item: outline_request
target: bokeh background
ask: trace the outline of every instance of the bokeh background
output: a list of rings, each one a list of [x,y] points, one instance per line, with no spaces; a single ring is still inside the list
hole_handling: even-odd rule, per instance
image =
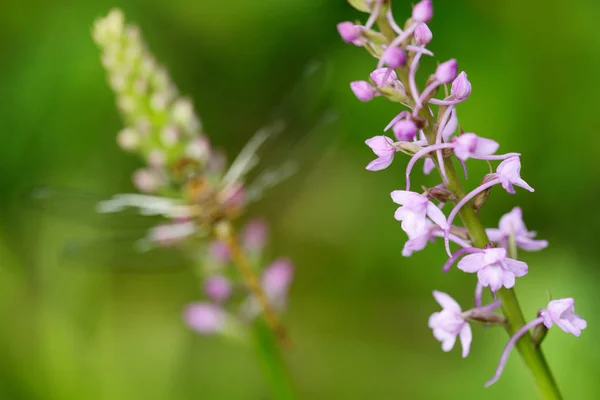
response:
[[[234,153],[265,121],[311,60],[322,59],[333,69],[327,91],[339,119],[306,159],[303,180],[291,181],[251,210],[251,215],[264,215],[273,225],[272,255],[287,254],[298,266],[286,321],[296,345],[287,357],[299,392],[303,399],[534,399],[534,388],[519,357],[514,353],[500,382],[486,390],[482,385],[493,373],[507,335],[501,330],[475,327],[472,354],[464,361],[457,350],[444,354],[427,327],[427,317],[439,308],[430,295],[433,288],[447,292],[469,305],[475,278],[455,271],[442,277],[443,249],[438,243],[406,260],[400,253],[405,237],[394,217],[389,192],[402,186],[404,161],[400,159],[388,170],[372,174],[363,169],[373,157],[363,140],[379,133],[398,109],[380,99],[364,104],[352,97],[347,82],[365,78],[375,63],[364,51],[341,42],[334,27],[337,22],[362,17],[341,0],[111,1],[7,1],[0,6],[0,91],[4,99],[0,120],[0,399],[270,399],[252,351],[222,339],[201,337],[189,331],[181,321],[181,308],[200,294],[189,270],[125,272],[94,254],[87,260],[68,259],[61,250],[72,239],[107,233],[62,213],[55,215],[30,207],[26,194],[34,185],[45,184],[105,194],[131,191],[130,173],[140,162],[117,149],[115,134],[122,126],[89,32],[94,19],[115,6],[123,8],[130,21],[139,24],[153,52],[169,69],[180,90],[192,97],[213,142]],[[554,329],[544,343],[545,352],[566,399],[600,399],[599,367],[600,345],[594,334],[598,322],[598,261],[600,125],[597,94],[600,83],[600,37],[597,33],[600,5],[597,1],[459,1],[436,1],[432,49],[441,60],[456,57],[474,86],[471,98],[457,109],[464,129],[499,140],[502,150],[522,152],[523,176],[537,191],[532,194],[521,191],[513,196],[496,189],[481,214],[490,227],[516,204],[522,206],[527,225],[552,244],[545,252],[522,254],[531,273],[518,281],[517,290],[528,319],[547,301],[547,289],[555,297],[576,297],[577,310],[590,324],[580,339]],[[397,17],[410,15],[409,1],[394,1]],[[473,187],[486,169],[475,165],[469,183]],[[432,176],[420,182],[436,184]],[[422,68],[433,70],[433,61]]]

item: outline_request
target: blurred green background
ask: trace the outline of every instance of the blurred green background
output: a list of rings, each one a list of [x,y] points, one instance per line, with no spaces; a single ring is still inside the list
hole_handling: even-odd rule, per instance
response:
[[[427,326],[427,317],[439,308],[430,295],[433,288],[448,292],[465,304],[471,304],[475,277],[455,271],[444,277],[439,271],[445,257],[440,243],[406,260],[400,253],[405,237],[394,217],[389,191],[402,187],[404,159],[383,172],[369,173],[363,168],[373,157],[363,140],[379,133],[398,109],[380,99],[363,105],[350,94],[348,81],[364,79],[376,64],[363,50],[343,44],[335,29],[336,22],[362,17],[341,0],[109,1],[7,1],[0,6],[0,92],[4,97],[0,120],[0,399],[269,399],[269,394],[251,351],[218,338],[197,337],[182,324],[181,307],[201,296],[190,271],[144,273],[122,272],[94,260],[74,262],[61,256],[61,249],[73,238],[95,236],[97,228],[30,209],[22,194],[36,184],[52,184],[107,194],[131,191],[130,174],[139,161],[117,149],[114,136],[122,126],[89,32],[93,21],[114,6],[123,8],[129,21],[139,25],[154,54],[168,67],[181,92],[192,96],[212,141],[234,153],[260,127],[312,58],[325,59],[333,69],[331,85],[332,106],[340,117],[336,128],[322,134],[331,136],[332,146],[314,148],[306,180],[287,184],[253,209],[251,215],[265,215],[274,226],[272,254],[292,256],[298,270],[285,319],[296,345],[287,358],[302,399],[535,399],[534,387],[517,354],[512,355],[502,380],[487,390],[482,385],[493,373],[507,335],[501,330],[475,327],[472,354],[464,361],[456,348],[449,354],[443,353]],[[518,281],[517,290],[529,320],[547,302],[547,288],[554,297],[575,297],[578,311],[590,324],[579,340],[556,329],[551,332],[543,347],[566,399],[600,399],[599,367],[600,345],[593,335],[600,317],[594,307],[600,301],[598,261],[600,125],[597,94],[600,83],[599,1],[587,0],[568,3],[556,1],[436,1],[431,48],[440,60],[456,57],[474,86],[471,98],[457,109],[464,129],[499,140],[502,152],[521,151],[524,177],[537,191],[531,194],[519,190],[514,197],[496,189],[481,213],[488,226],[495,226],[501,215],[521,204],[527,225],[552,245],[541,253],[522,253],[531,273]],[[394,1],[397,18],[410,15],[409,1]],[[475,186],[486,168],[474,164],[469,185]],[[433,175],[420,182],[437,184]],[[435,66],[430,60],[423,68],[430,71]]]

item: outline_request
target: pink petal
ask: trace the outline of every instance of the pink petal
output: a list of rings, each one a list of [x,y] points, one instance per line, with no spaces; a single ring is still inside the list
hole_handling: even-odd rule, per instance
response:
[[[477,272],[481,269],[484,264],[484,253],[476,253],[472,254],[466,256],[461,259],[457,265],[459,269],[465,272],[472,273]]]
[[[496,242],[500,241],[504,238],[504,234],[498,229],[492,228],[488,228],[487,230],[486,228],[486,233],[491,242],[492,241]]]
[[[510,272],[511,272],[517,277],[521,277],[527,274],[528,272],[528,267],[526,263],[524,262],[508,258],[506,259],[505,260],[505,264]]]
[[[553,314],[559,315],[561,314],[568,309],[572,307],[574,307],[574,299],[572,298],[562,298],[564,299],[553,300],[549,302],[547,309]]]
[[[426,158],[424,163],[424,167],[423,170],[426,175],[430,174],[433,169],[435,168],[435,164],[433,160],[430,158]]]
[[[458,313],[462,312],[460,305],[449,295],[443,292],[437,291],[433,291],[433,295],[435,299],[442,308],[446,310]]]
[[[503,276],[503,281],[502,283],[505,288],[512,288],[515,284],[515,274],[509,271],[504,271]]]
[[[468,356],[470,350],[470,346],[472,341],[472,331],[470,325],[466,322],[459,334],[460,339],[463,351],[462,352],[462,357],[464,358]]]
[[[456,109],[453,109],[449,120],[442,132],[442,136],[445,142],[446,141],[447,142],[452,135],[453,135],[457,128],[458,124],[458,122],[456,114]]]
[[[369,162],[368,166],[365,168],[370,171],[377,171],[382,170],[390,166],[394,158],[394,153],[390,153],[380,157],[374,160],[370,163]]]
[[[527,190],[531,192],[532,192],[536,191],[526,182],[522,179],[520,178],[514,182],[513,183],[518,186]]]
[[[494,154],[499,148],[499,144],[495,141],[490,139],[478,137],[476,148],[474,154],[481,156],[485,156]]]
[[[456,341],[456,336],[452,335],[448,337],[442,342],[442,350],[446,352],[449,352],[453,348]]]
[[[428,327],[434,329],[438,323],[439,318],[441,313],[439,312],[435,312],[429,317],[428,322]],[[434,334],[435,336],[435,331]]]
[[[427,234],[427,221],[425,217],[422,217],[411,212],[407,212],[403,217],[401,226],[404,231],[408,234],[409,238],[411,238]],[[395,215],[399,214],[398,209]]]
[[[395,150],[393,146],[393,141],[391,138],[381,135],[380,136],[376,136],[366,140],[365,142],[372,150],[376,155],[381,156],[385,155],[390,152],[394,152]]]
[[[514,207],[510,212],[501,217],[499,224],[499,227],[504,233],[508,235],[513,232],[517,235],[523,232],[526,232],[526,228],[523,221],[522,216],[522,211],[520,207]]]
[[[572,324],[579,329],[585,329],[587,326],[587,321],[577,315],[573,315],[571,321]]]
[[[454,152],[457,158],[459,158],[461,160],[466,161],[469,157],[471,154],[468,149],[463,146],[455,146],[454,148]]]
[[[402,205],[406,203],[410,197],[415,195],[415,193],[413,192],[402,190],[396,190],[392,192],[391,193],[391,197],[394,202],[398,204]]]
[[[443,342],[447,340],[451,339],[456,336],[454,335],[453,335],[447,331],[441,328],[433,328],[433,334],[436,339],[441,342]]]
[[[427,207],[427,214],[432,221],[445,230],[448,229],[448,225],[447,220],[443,212],[434,204],[432,202],[428,202]]]
[[[478,277],[479,281],[484,287],[489,286],[492,291],[497,291],[502,287],[503,281],[504,270],[500,267],[496,266],[486,266],[486,267],[478,271]]]
[[[544,240],[535,240],[530,238],[522,237],[517,237],[517,240],[516,240],[518,247],[528,251],[535,251],[543,249],[547,247],[548,245],[548,241]]]

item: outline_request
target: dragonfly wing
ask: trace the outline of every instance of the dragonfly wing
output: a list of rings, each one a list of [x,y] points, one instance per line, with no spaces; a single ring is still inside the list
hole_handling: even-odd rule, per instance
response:
[[[177,271],[191,266],[191,260],[184,255],[188,254],[178,246],[166,247],[154,247],[146,246],[144,239],[139,236],[128,234],[123,235],[75,239],[67,243],[60,256],[69,265],[111,269],[119,271],[136,272],[142,273],[147,272],[162,272]]]

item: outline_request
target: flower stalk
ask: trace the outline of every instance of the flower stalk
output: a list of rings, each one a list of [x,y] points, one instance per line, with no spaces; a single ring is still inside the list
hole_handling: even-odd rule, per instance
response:
[[[245,253],[240,244],[236,234],[230,224],[226,222],[222,222],[216,227],[215,232],[217,238],[227,244],[234,265],[240,273],[247,288],[256,298],[262,310],[266,322],[275,334],[282,345],[290,346],[291,342],[281,321],[266,295],[261,285],[257,275],[251,266],[249,261]]]

